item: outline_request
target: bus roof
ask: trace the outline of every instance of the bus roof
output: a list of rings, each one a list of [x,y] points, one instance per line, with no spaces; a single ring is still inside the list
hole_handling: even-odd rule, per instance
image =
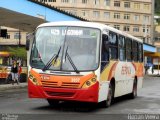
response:
[[[103,30],[107,29],[108,30],[119,34],[130,38],[135,40],[139,42],[143,42],[142,40],[127,33],[116,29],[112,27],[108,26],[104,24],[93,22],[76,21],[60,21],[58,22],[52,22],[44,23],[38,26],[38,28],[40,27],[55,26],[73,26],[86,27],[97,28],[103,31]]]

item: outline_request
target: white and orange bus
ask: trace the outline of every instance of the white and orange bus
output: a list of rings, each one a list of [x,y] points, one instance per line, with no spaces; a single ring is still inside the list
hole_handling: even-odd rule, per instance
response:
[[[102,102],[107,107],[111,105],[113,98],[127,94],[129,94],[133,98],[137,96],[137,89],[142,88],[143,78],[143,66],[143,44],[141,40],[128,34],[103,24],[89,22],[75,21],[67,21],[63,22],[57,22],[45,23],[38,26],[34,35],[34,39],[30,40],[30,45],[28,41],[26,48],[28,49],[29,61],[28,93],[30,98],[43,98],[47,100],[50,105],[56,105],[60,101],[69,101],[67,100],[75,101],[92,102],[97,103]]]

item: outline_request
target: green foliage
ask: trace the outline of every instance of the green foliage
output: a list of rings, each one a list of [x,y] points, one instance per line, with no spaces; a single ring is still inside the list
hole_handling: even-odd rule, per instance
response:
[[[160,15],[160,0],[155,0],[155,13],[156,15]]]
[[[18,58],[27,59],[27,53],[25,49],[25,47],[9,47],[6,49],[10,52],[11,56]]]

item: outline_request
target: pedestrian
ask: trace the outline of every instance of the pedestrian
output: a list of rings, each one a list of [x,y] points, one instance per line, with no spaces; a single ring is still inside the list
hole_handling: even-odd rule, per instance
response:
[[[17,63],[18,62],[14,61],[12,67],[11,68],[12,80],[12,84],[13,86],[16,81],[18,85],[19,84],[18,75],[18,68]]]
[[[154,74],[154,64],[152,67],[152,74]]]
[[[18,78],[20,82],[20,75],[22,72],[21,62],[19,62],[18,65]]]
[[[148,64],[146,64],[145,67],[145,74],[149,73],[148,72],[148,67],[149,69]]]

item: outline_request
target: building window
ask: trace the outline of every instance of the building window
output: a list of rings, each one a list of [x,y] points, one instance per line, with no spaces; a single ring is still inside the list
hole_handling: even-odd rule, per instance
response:
[[[148,4],[144,4],[144,10],[149,10],[150,9],[150,5]]]
[[[126,20],[130,19],[130,14],[124,14],[124,19],[128,19]]]
[[[20,39],[21,38],[21,34],[17,33],[14,33],[14,39]]]
[[[143,33],[149,33],[149,27],[143,26]]]
[[[160,41],[160,37],[155,37],[155,41]]]
[[[56,2],[56,0],[48,0],[48,2]]]
[[[47,0],[40,0],[40,2],[47,2]]]
[[[140,3],[134,3],[134,9],[139,10],[140,10]]]
[[[124,2],[124,8],[130,8],[130,2]]]
[[[116,19],[120,19],[120,13],[114,13],[114,18]]]
[[[114,6],[116,7],[120,7],[120,1],[114,1]]]
[[[118,29],[119,31],[120,29],[120,25],[114,25],[114,28]]]
[[[77,0],[70,0],[70,3],[77,3]]]
[[[123,29],[123,31],[130,31],[130,26],[129,25],[125,25]]]
[[[145,40],[146,42],[146,37],[143,37],[143,42],[146,43]]]
[[[4,36],[3,39],[10,39],[10,34],[8,32],[5,38]]]
[[[160,47],[157,47],[157,52],[160,52]]]
[[[82,4],[87,4],[88,2],[88,0],[82,0]]]
[[[94,0],[94,5],[99,5],[99,2],[101,1],[97,0]]]
[[[104,0],[104,5],[106,6],[110,6],[110,0]]]
[[[98,11],[93,11],[93,17],[95,18],[99,18],[100,16],[100,12]]]
[[[143,19],[144,23],[149,23],[149,16],[144,16]]]
[[[140,15],[135,15],[134,18],[135,21],[139,21],[140,19]]]
[[[104,18],[106,19],[110,19],[110,12],[104,12]]]
[[[61,0],[61,2],[66,3],[70,2],[68,1],[70,0]]]
[[[88,17],[89,14],[88,11],[84,10],[82,10],[82,16],[87,17]]]
[[[70,13],[74,15],[77,15],[77,10],[70,10]]]
[[[133,28],[133,32],[139,32],[139,27],[138,26],[134,26]]]

